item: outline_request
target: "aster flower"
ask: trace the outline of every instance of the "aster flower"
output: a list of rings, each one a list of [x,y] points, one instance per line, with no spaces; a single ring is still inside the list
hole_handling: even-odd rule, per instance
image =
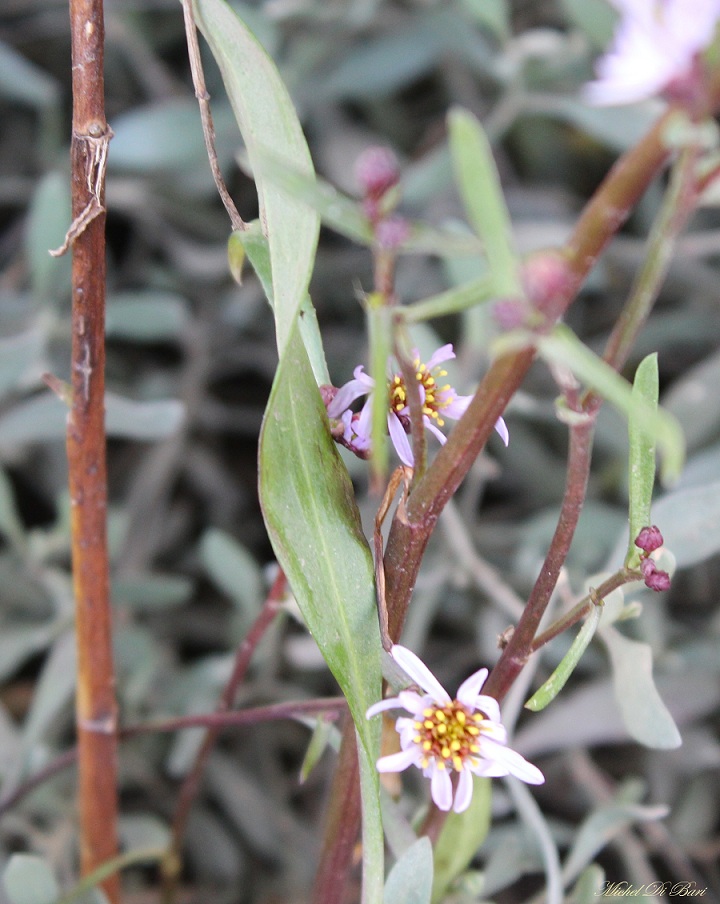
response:
[[[720,15],[720,0],[695,0],[691,4],[685,0],[611,0],[621,14],[611,48],[596,64],[597,80],[586,86],[585,95],[590,102],[600,105],[624,104],[643,100],[692,80],[698,54],[711,43]]]
[[[404,690],[396,697],[385,699],[367,709],[367,719],[389,709],[403,708],[411,715],[398,717],[395,727],[400,737],[401,752],[379,758],[376,769],[381,772],[400,772],[414,764],[431,780],[431,795],[436,805],[443,811],[453,810],[458,813],[467,809],[471,801],[474,775],[487,777],[512,775],[529,784],[544,783],[543,773],[519,754],[507,747],[507,732],[501,722],[499,707],[495,699],[480,693],[488,673],[487,668],[477,671],[462,683],[454,700],[419,658],[407,648],[395,644],[390,652],[393,658],[422,691]],[[454,771],[458,776],[455,784],[451,778]]]
[[[418,351],[414,351],[413,365],[419,388],[425,427],[433,433],[443,445],[447,439],[439,428],[445,425],[445,418],[458,420],[469,406],[472,396],[460,396],[450,384],[440,383],[448,373],[441,367],[442,363],[455,357],[452,345],[447,344],[436,351],[427,363],[421,362]],[[375,382],[359,365],[354,371],[353,378],[339,389],[327,408],[329,417],[342,420],[346,428],[342,438],[343,444],[357,453],[366,455],[370,447],[371,412],[372,398]],[[400,459],[405,464],[413,468],[414,460],[409,435],[411,430],[410,414],[404,377],[398,372],[392,374],[388,384],[388,406],[387,421],[389,434]],[[507,446],[509,435],[504,420],[500,417],[494,427]],[[359,414],[350,413],[350,405],[363,395],[369,397]]]

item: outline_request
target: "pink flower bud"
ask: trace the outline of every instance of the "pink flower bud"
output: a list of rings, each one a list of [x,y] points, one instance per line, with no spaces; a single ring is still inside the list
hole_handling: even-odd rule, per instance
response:
[[[648,588],[658,592],[670,589],[670,577],[668,573],[657,568],[654,562],[650,559],[643,559],[641,563],[641,570],[643,574],[645,584]]]
[[[398,160],[392,151],[388,148],[380,146],[373,146],[366,149],[357,159],[355,166],[355,178],[365,197],[378,199],[399,182],[400,170]]]
[[[634,542],[636,546],[648,554],[661,547],[664,541],[662,534],[657,526],[653,525],[642,528]]]
[[[564,297],[570,285],[572,276],[568,263],[563,255],[555,251],[543,251],[530,256],[524,263],[522,277],[528,300],[532,308],[543,313],[553,321],[562,313]]]

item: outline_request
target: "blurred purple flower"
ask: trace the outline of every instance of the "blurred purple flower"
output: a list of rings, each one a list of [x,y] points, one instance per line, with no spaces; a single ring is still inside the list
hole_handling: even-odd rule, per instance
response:
[[[433,433],[443,445],[447,439],[439,428],[445,425],[444,418],[459,419],[470,403],[472,396],[460,396],[450,384],[440,385],[438,381],[447,376],[447,372],[441,367],[442,363],[455,357],[452,345],[447,344],[436,351],[426,364],[420,361],[419,354],[415,350],[413,363],[419,388],[425,427]],[[342,439],[343,444],[366,457],[371,444],[372,394],[375,385],[373,379],[365,373],[362,365],[354,369],[353,379],[341,386],[328,406],[328,417],[341,420],[347,427]],[[407,391],[402,373],[394,373],[388,384],[388,402],[387,425],[392,442],[402,462],[411,467],[415,466],[409,435],[411,428]],[[509,435],[504,420],[500,417],[494,427],[507,446]],[[363,395],[368,397],[360,413],[355,415],[349,410],[352,403]]]
[[[598,79],[585,87],[585,97],[592,103],[599,105],[625,104],[644,100],[692,80],[696,67],[696,56],[713,41],[717,22],[720,18],[720,0],[612,0],[621,17],[616,29],[612,45],[596,64]]]

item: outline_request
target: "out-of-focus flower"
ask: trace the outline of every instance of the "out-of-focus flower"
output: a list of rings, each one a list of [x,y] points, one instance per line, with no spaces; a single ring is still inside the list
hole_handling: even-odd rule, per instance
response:
[[[371,146],[361,153],[355,162],[355,177],[365,197],[377,200],[391,188],[398,183],[400,176],[400,167],[396,156],[389,148],[382,146]]]
[[[597,61],[596,68],[598,79],[585,87],[585,96],[590,102],[600,105],[624,104],[643,100],[664,92],[684,92],[685,83],[691,83],[696,73],[697,55],[711,43],[720,15],[720,0],[611,0],[621,15],[610,50]]]
[[[422,691],[404,690],[396,697],[384,699],[368,709],[367,718],[389,709],[401,708],[411,715],[398,717],[395,727],[400,737],[401,752],[379,758],[376,769],[381,772],[400,772],[412,765],[420,769],[431,781],[431,795],[437,806],[444,811],[462,812],[470,805],[473,788],[473,776],[501,776],[512,775],[529,784],[542,784],[545,778],[540,770],[507,746],[507,732],[501,722],[499,707],[495,699],[480,693],[488,673],[487,668],[477,671],[461,684],[454,700],[422,661],[408,649],[395,644],[390,652],[393,658]],[[453,772],[458,777],[453,783]]]
[[[425,365],[415,350],[413,364],[419,390],[425,427],[433,433],[443,445],[447,439],[439,428],[445,425],[445,418],[459,420],[473,397],[458,395],[450,384],[440,382],[448,373],[441,367],[442,363],[455,357],[452,345],[447,344],[436,351]],[[373,399],[374,380],[359,366],[354,371],[353,379],[339,389],[327,408],[329,417],[342,420],[347,429],[342,439],[343,444],[355,451],[367,452],[370,448],[371,410]],[[406,384],[401,373],[393,373],[388,383],[388,406],[387,421],[390,437],[401,461],[411,467],[415,466],[409,435],[411,428]],[[509,435],[504,420],[500,417],[494,427],[507,446]],[[352,414],[349,409],[353,402],[363,396],[369,396],[360,414]]]

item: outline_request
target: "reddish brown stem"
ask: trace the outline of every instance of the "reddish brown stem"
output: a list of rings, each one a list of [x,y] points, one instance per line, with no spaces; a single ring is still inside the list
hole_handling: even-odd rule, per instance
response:
[[[104,177],[110,131],[105,118],[103,65],[104,33],[102,0],[70,0],[73,108],[71,154],[73,223],[68,234],[72,249],[72,404],[68,420],[67,441],[71,511],[72,558],[76,616],[78,675],[76,711],[78,739],[81,871],[86,875],[117,854],[117,709],[114,680],[106,523],[107,503],[106,452],[104,417],[104,386],[105,232]],[[119,878],[116,874],[101,884],[112,904],[120,901]]]
[[[562,567],[567,557],[585,498],[590,467],[595,420],[594,416],[588,415],[584,420],[570,426],[570,446],[565,491],[558,523],[547,554],[522,616],[484,686],[484,691],[499,700],[503,698],[528,659],[538,627],[557,582]]]
[[[320,716],[329,720],[336,719],[348,709],[344,696],[317,700],[291,701],[234,711],[200,714],[134,724],[120,729],[117,735],[122,742],[141,735],[157,732],[168,733],[195,727],[223,729],[241,726],[249,726],[271,721],[309,716]],[[77,762],[78,752],[76,747],[61,754],[0,801],[0,816],[38,787],[60,772]]]
[[[361,822],[361,804],[359,770],[356,735],[352,719],[346,718],[340,750],[330,792],[323,847],[312,896],[313,904],[343,904],[347,894],[346,886],[353,859],[353,854]]]
[[[172,899],[177,878],[179,874],[181,849],[191,808],[197,794],[207,762],[222,728],[221,724],[209,728],[191,769],[183,782],[173,821],[171,840],[164,866],[165,886],[165,900]],[[225,713],[233,706],[238,689],[245,677],[254,651],[278,613],[287,583],[284,573],[280,570],[255,621],[237,650],[233,671],[224,689],[216,710],[217,715]]]

